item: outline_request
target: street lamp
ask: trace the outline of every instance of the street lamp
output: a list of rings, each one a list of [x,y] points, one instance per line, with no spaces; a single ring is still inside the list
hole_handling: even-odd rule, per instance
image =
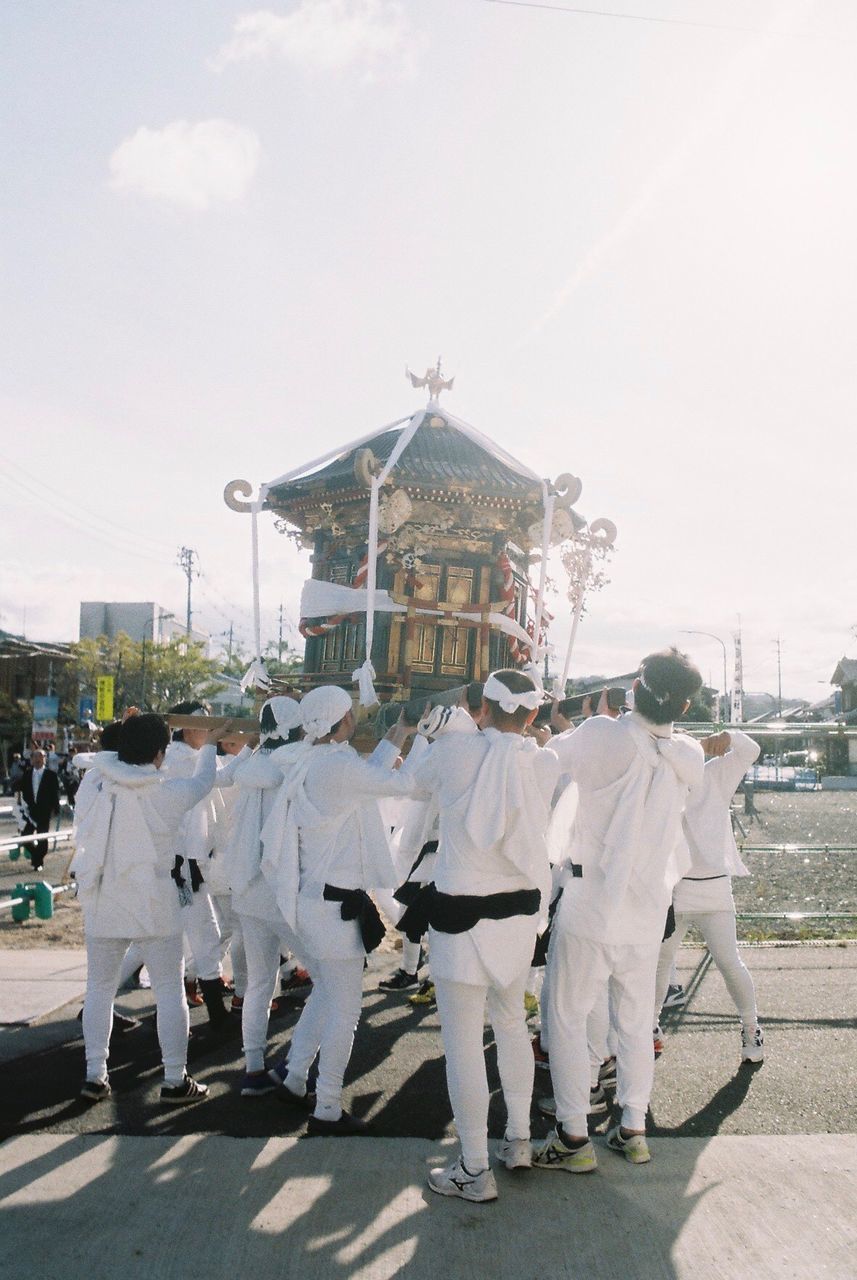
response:
[[[679,633],[686,634],[703,636],[714,640],[721,645],[723,652],[723,680],[724,708],[727,708],[728,698],[727,655],[726,645],[722,638],[713,633],[705,631],[684,629]],[[721,722],[726,722],[726,716],[721,712]]]

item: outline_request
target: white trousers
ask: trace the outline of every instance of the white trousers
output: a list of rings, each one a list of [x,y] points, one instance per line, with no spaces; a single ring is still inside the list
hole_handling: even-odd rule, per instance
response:
[[[497,1047],[498,1066],[507,1112],[507,1137],[528,1139],[530,1135],[530,1113],[534,1076],[534,1063],[523,1000],[529,971],[525,968],[519,978],[505,988],[460,983],[438,978],[434,981],[446,1064],[447,1084],[464,1166],[473,1173],[488,1167],[487,1133],[489,1096],[483,1041],[486,1004]]]
[[[242,1033],[246,1070],[251,1073],[264,1070],[270,1007],[278,981],[281,955],[286,955],[296,945],[296,938],[284,923],[277,925],[253,916],[241,914],[239,918],[246,963],[246,982],[242,1012]]]
[[[404,906],[395,899],[392,890],[386,889],[377,889],[372,891],[379,907],[389,921],[395,925],[401,917],[404,911]],[[407,974],[416,974],[419,966],[421,947],[420,943],[413,943],[402,933],[402,954],[401,967]]]
[[[236,995],[243,997],[246,989],[247,979],[247,971],[243,936],[239,917],[232,907],[232,893],[219,893],[211,895],[213,905],[220,933],[220,943],[219,956],[221,965],[229,952],[234,986]]]
[[[614,1017],[617,1040],[617,1099],[622,1108],[622,1123],[626,1128],[643,1130],[653,1082],[654,1065],[651,1016],[660,943],[610,945],[555,930],[548,954],[550,1065],[559,1122],[569,1136],[586,1136],[591,1072],[587,1025],[590,1013],[607,994]]]
[[[167,1084],[181,1084],[186,1064],[189,1020],[183,985],[184,973],[181,935],[171,937],[140,939],[135,943],[148,970],[157,1007],[157,1028]],[[87,984],[82,1021],[85,1046],[87,1079],[102,1080],[107,1078],[107,1065],[114,1001],[123,960],[132,940],[94,937],[87,937]]]
[[[350,1058],[355,1031],[360,1018],[362,998],[363,956],[334,959],[317,959],[305,953],[305,961],[313,982],[313,987],[294,1031],[288,1057],[287,1086],[300,1094],[305,1091],[308,1072],[317,1054],[319,1058],[315,1116],[322,1119],[335,1120],[341,1115],[341,1098],[344,1076]]]
[[[714,963],[722,976],[744,1026],[752,1030],[757,1024],[757,1012],[754,982],[738,951],[736,931],[736,918],[734,910],[706,912],[676,912],[676,926],[673,935],[661,944],[657,972],[654,1020],[657,1024],[666,994],[677,951],[690,926],[695,925],[700,931]]]
[[[595,1003],[587,1020],[587,1035],[590,1065],[590,1083],[593,1088],[597,1086],[600,1068],[603,1062],[616,1053],[615,1019],[611,1016],[609,993],[606,987]],[[550,1053],[550,1032],[548,1012],[550,996],[550,971],[546,965],[542,984],[540,998],[541,1013],[540,1046],[544,1052]]]
[[[220,931],[210,895],[204,888],[193,894],[193,903],[181,910],[181,919],[190,954],[187,965],[188,975],[203,980],[212,980],[222,976],[220,945]]]

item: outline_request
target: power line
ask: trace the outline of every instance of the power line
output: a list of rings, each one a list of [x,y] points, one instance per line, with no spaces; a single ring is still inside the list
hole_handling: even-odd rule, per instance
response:
[[[168,563],[165,559],[149,554],[131,546],[123,546],[117,542],[116,535],[91,525],[77,514],[65,510],[55,503],[50,510],[50,517],[64,523],[69,527],[117,550],[123,554],[127,554],[153,562],[163,567]],[[45,503],[45,497],[19,479],[8,476],[0,476],[0,480],[5,480],[8,492],[18,497],[21,489],[39,503]]]
[[[661,25],[665,25],[782,37],[794,39],[811,38],[826,38],[840,40],[840,37],[814,33],[797,33],[760,27],[708,22],[697,20],[603,10],[558,4],[543,3],[538,0],[480,0],[484,3],[554,12],[578,16],[605,18]]]
[[[87,516],[90,520],[117,530],[127,539],[135,539],[146,545],[150,553],[157,551],[165,552],[169,549],[167,545],[109,519],[87,508]],[[6,460],[6,466],[21,473],[29,483],[31,493],[33,484],[45,490],[52,502],[61,504],[67,507],[71,505],[74,511],[72,500],[68,495],[50,485],[39,477],[35,476],[15,460]],[[17,476],[10,477],[15,483],[19,483]]]

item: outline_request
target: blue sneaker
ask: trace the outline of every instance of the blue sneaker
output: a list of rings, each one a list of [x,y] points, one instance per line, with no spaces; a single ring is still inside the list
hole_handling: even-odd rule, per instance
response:
[[[272,1073],[264,1070],[256,1072],[245,1072],[241,1085],[240,1097],[260,1097],[275,1092],[278,1087],[271,1078]]]

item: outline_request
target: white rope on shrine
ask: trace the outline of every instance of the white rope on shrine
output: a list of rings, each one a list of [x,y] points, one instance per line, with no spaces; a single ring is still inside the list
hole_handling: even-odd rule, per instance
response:
[[[374,626],[377,576],[379,502],[380,489],[425,417],[425,410],[421,410],[413,415],[402,432],[380,474],[371,480],[367,558],[367,578],[366,631],[365,658],[363,664],[353,672],[353,679],[358,685],[361,706],[373,706],[378,700],[374,685],[375,672],[371,660]]]

